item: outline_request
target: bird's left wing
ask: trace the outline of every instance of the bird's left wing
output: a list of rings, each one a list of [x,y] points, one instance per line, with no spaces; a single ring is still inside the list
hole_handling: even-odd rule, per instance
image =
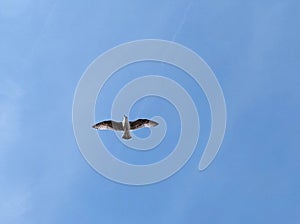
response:
[[[106,121],[103,121],[96,124],[92,126],[93,128],[103,130],[119,130],[119,131],[123,130],[123,127],[122,122],[117,122],[110,120]]]
[[[147,128],[153,127],[158,125],[158,123],[154,121],[146,119],[139,119],[137,120],[128,122],[130,123],[130,129],[133,130],[145,127],[149,127]]]

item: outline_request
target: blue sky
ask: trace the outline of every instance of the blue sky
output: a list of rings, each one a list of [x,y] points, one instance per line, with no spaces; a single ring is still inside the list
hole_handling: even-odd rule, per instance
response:
[[[0,187],[0,223],[250,223],[300,223],[300,183],[299,179],[300,159],[300,120],[299,61],[300,55],[298,2],[290,0],[284,1],[216,1],[112,1],[108,2],[100,1],[64,1],[0,0],[0,7]],[[200,55],[214,71],[222,87],[227,105],[227,128],[225,138],[216,159],[205,171],[199,172],[197,167],[209,133],[209,110],[205,97],[192,81],[180,74],[177,81],[187,88],[194,99],[199,111],[203,111],[200,141],[193,156],[180,171],[165,181],[152,185],[136,187],[118,184],[103,177],[93,170],[83,158],[77,146],[72,127],[72,107],[74,91],[80,78],[89,64],[99,55],[118,44],[144,38],[155,38],[175,41],[188,47]],[[106,107],[113,98],[113,89],[130,79],[130,68],[125,68],[126,78],[109,83],[104,93],[107,97]],[[144,99],[133,108],[132,116],[147,116],[148,107],[157,99]],[[165,156],[173,143],[169,136],[165,151],[161,149],[161,154],[153,151],[149,158],[143,155],[142,161],[148,162]],[[114,153],[125,160],[141,162],[136,152],[126,153],[117,147]],[[102,109],[98,100],[96,119],[105,119],[109,114],[109,108]],[[166,109],[161,111],[162,116],[169,112],[176,118],[176,111],[168,103],[159,101]],[[173,69],[154,65],[153,71],[169,72]],[[109,143],[114,136],[105,136],[105,140]],[[147,136],[147,131],[140,131],[139,136]],[[174,132],[169,132],[171,136],[179,136]],[[112,79],[118,80],[118,73]]]

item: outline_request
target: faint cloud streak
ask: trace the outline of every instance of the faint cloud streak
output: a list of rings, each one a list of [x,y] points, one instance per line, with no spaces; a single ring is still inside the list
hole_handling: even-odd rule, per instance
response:
[[[18,134],[18,129],[20,128],[18,123],[20,116],[20,101],[25,93],[18,83],[11,79],[7,80],[1,80],[0,83],[0,131],[1,129],[0,136],[0,148],[1,148],[0,152],[10,147],[13,142],[15,142]]]

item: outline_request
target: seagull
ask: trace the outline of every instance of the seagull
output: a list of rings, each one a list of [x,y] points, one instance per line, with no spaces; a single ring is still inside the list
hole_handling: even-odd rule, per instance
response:
[[[101,130],[109,130],[124,131],[122,138],[127,140],[132,138],[130,134],[130,130],[134,130],[145,127],[151,128],[150,127],[158,126],[156,125],[160,124],[156,122],[151,120],[145,119],[138,119],[134,121],[129,121],[127,116],[125,114],[122,122],[118,122],[111,120],[103,121],[96,124],[92,126],[93,128]]]

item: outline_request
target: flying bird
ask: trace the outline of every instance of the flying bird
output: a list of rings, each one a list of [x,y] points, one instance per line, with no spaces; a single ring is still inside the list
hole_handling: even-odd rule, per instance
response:
[[[128,140],[128,139],[132,138],[130,134],[130,130],[134,130],[145,127],[151,128],[150,127],[158,126],[156,125],[160,124],[156,122],[151,120],[145,119],[138,119],[134,121],[129,121],[127,116],[124,115],[123,120],[122,122],[118,122],[111,120],[103,121],[96,124],[92,126],[93,128],[101,130],[109,130],[124,131],[124,133],[122,137],[123,138]]]

